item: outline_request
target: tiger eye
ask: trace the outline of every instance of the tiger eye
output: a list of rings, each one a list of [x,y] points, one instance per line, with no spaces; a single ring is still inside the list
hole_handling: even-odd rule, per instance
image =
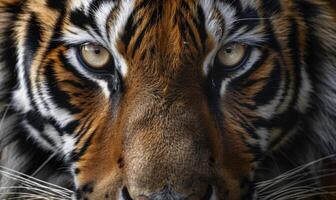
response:
[[[99,45],[88,43],[84,44],[80,47],[80,54],[82,59],[85,63],[88,66],[94,69],[100,69],[108,67],[107,65],[111,63],[112,57],[109,51],[105,48]]]
[[[233,68],[240,65],[243,60],[245,59],[247,52],[247,46],[243,44],[235,43],[234,43],[227,46],[226,46],[219,51],[217,55],[218,61],[225,67],[229,68]]]

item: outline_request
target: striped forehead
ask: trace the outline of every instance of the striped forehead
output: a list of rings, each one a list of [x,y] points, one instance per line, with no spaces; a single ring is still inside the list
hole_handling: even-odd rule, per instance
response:
[[[137,4],[144,2],[148,2],[148,4],[163,3],[159,1],[132,0],[72,0],[70,4],[70,24],[65,31],[64,40],[69,43],[98,42],[116,54],[119,54],[116,48],[116,44],[124,32],[128,32],[126,25],[133,12],[136,12]],[[204,13],[205,18],[206,32],[215,40],[215,47],[213,53],[225,43],[234,42],[243,42],[251,44],[263,41],[263,35],[257,26],[259,17],[257,10],[257,4],[255,0],[224,0],[220,1],[202,0],[198,0],[193,2],[185,1],[201,7]],[[120,62],[122,74],[126,76],[127,70],[126,62]],[[82,19],[86,17],[91,22],[86,24]],[[173,3],[183,2],[185,0],[175,0]],[[122,59],[120,55],[115,56]]]
[[[140,4],[143,2],[148,2],[147,4],[163,3],[159,1],[133,0],[123,0],[119,1],[113,0],[72,0],[70,6],[72,11],[79,10],[87,15],[91,15],[101,32],[105,32],[104,28],[106,28],[106,23],[111,23],[108,18],[116,15],[119,17],[115,19],[109,33],[105,33],[110,37],[121,31],[125,26],[125,24],[132,13],[135,12],[134,4]],[[209,33],[218,34],[218,29],[224,29],[228,30],[232,28],[235,22],[241,18],[249,19],[258,18],[256,13],[257,7],[257,3],[253,0],[248,1],[242,0],[224,0],[220,1],[210,0],[200,0],[193,3],[198,4],[203,8],[204,14],[208,20],[207,26]],[[177,2],[182,2],[185,0],[174,0]],[[217,23],[222,20],[226,24]],[[111,12],[117,12],[112,15]],[[222,35],[217,35],[218,37],[222,37]]]

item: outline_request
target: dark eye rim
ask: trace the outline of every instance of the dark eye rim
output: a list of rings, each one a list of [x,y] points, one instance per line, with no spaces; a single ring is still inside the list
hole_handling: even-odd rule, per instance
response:
[[[228,46],[235,44],[242,44],[246,46],[246,49],[245,54],[243,58],[238,64],[231,67],[226,66],[222,64],[218,57],[218,52],[216,55],[214,62],[214,69],[215,67],[217,72],[218,71],[225,73],[232,73],[238,70],[244,66],[249,59],[251,55],[253,48],[252,46],[246,44],[235,42],[231,43],[230,43],[224,46],[220,50],[227,47]]]
[[[115,63],[113,56],[110,52],[110,59],[108,63],[103,67],[99,69],[93,67],[88,64],[83,58],[82,51],[81,51],[84,45],[93,44],[91,45],[96,45],[100,46],[104,48],[108,51],[106,48],[99,44],[95,43],[86,42],[78,45],[77,44],[75,48],[76,50],[76,57],[79,62],[85,69],[91,73],[95,74],[100,75],[112,74],[116,70]]]

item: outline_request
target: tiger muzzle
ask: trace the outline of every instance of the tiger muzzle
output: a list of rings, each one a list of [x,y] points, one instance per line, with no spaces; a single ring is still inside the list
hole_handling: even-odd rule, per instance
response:
[[[176,193],[172,191],[167,188],[162,190],[162,191],[155,193],[149,196],[145,196],[143,195],[139,196],[134,199],[132,199],[126,187],[122,191],[121,199],[119,200],[159,200],[163,199],[168,200],[199,200],[197,199],[204,200],[213,200],[217,199],[213,190],[212,186],[209,186],[202,198],[198,198],[194,196],[190,196],[185,198],[182,197],[183,195]]]
[[[123,154],[125,163],[124,170],[124,180],[125,186],[123,196],[125,200],[144,200],[149,199],[158,200],[162,199],[173,200],[207,200],[211,198],[214,192],[212,186],[214,183],[214,169],[212,159],[211,143],[209,126],[200,108],[196,108],[199,104],[191,104],[186,101],[181,101],[159,107],[154,106],[149,110],[144,109],[146,117],[140,115],[132,119],[124,140],[124,150]]]

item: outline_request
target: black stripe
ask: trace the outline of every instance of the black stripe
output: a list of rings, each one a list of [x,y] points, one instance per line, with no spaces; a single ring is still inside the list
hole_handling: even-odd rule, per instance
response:
[[[77,78],[80,79],[81,84],[80,85],[76,84],[76,87],[85,89],[84,88],[88,90],[91,89],[96,89],[93,87],[97,84],[96,83],[79,73],[76,69],[68,60],[62,52],[59,52],[58,54],[58,58],[62,63],[63,65],[61,66],[69,72],[67,73],[70,73]]]
[[[271,17],[272,16],[281,13],[283,9],[281,5],[280,0],[268,0],[266,1],[261,1],[260,3],[262,4],[263,10],[265,13],[267,17]]]
[[[0,87],[2,87],[11,91],[13,91],[17,88],[19,81],[18,82],[17,72],[15,66],[16,66],[18,61],[17,54],[17,48],[15,44],[16,40],[13,36],[15,35],[14,31],[11,29],[14,27],[14,23],[18,21],[18,18],[19,14],[22,10],[21,5],[23,4],[18,4],[18,5],[6,7],[6,12],[14,14],[11,16],[6,19],[12,23],[12,24],[4,30],[1,30],[1,35],[7,39],[1,41],[0,46],[1,50],[0,59],[0,60],[4,62],[4,66],[9,72],[8,77],[5,77],[9,80]],[[11,98],[12,93],[8,92],[7,94],[2,94],[0,98],[1,102],[8,103]]]
[[[89,7],[89,11],[88,9],[89,15],[89,22],[91,27],[92,27],[96,34],[97,34],[102,37],[102,34],[99,29],[95,20],[97,12],[97,9],[103,4],[107,2],[111,2],[111,0],[95,0],[93,1],[92,1]],[[106,20],[105,18],[104,20]],[[107,23],[106,21],[105,23]]]
[[[241,0],[225,0],[227,3],[228,4],[235,8],[238,13],[242,11],[243,7],[242,6]]]
[[[85,135],[88,132],[92,125],[94,121],[94,119],[88,118],[84,123],[83,121],[83,126],[82,125],[81,131],[80,131],[77,133],[76,134],[74,137],[78,139],[77,140],[75,143],[75,146],[78,145],[78,144]],[[88,120],[92,119],[91,120],[91,121]],[[84,125],[86,127],[83,127]]]
[[[45,75],[47,82],[48,89],[50,97],[53,97],[52,100],[56,105],[57,103],[57,107],[65,108],[73,114],[79,113],[82,110],[70,103],[70,95],[66,92],[61,90],[58,86],[58,81],[56,77],[55,70],[54,72],[55,63],[51,62],[49,62],[45,67],[44,75]]]
[[[195,45],[192,45],[198,48],[201,48],[198,43],[196,37],[195,32],[194,34],[193,30],[191,26],[193,26],[186,20],[182,12],[177,12],[176,15],[177,18],[181,18],[179,20],[179,27],[181,36],[186,42],[187,40],[186,36],[189,35],[191,38],[192,43]],[[200,39],[202,39],[201,37]]]
[[[95,134],[95,132],[93,132],[85,142],[83,146],[81,147],[79,151],[75,150],[78,152],[72,152],[70,156],[71,161],[74,162],[78,161],[85,153],[91,144],[92,142],[92,140]]]
[[[299,91],[302,85],[301,69],[302,71],[303,69],[303,65],[302,61],[303,57],[303,52],[301,52],[300,45],[299,41],[300,41],[299,31],[298,29],[298,25],[294,18],[290,20],[291,26],[291,30],[290,30],[288,38],[289,42],[288,46],[290,50],[291,54],[291,59],[293,63],[294,77],[295,80],[291,80],[294,81],[294,96],[291,105],[292,106],[294,107],[298,100],[299,96]]]
[[[119,10],[120,4],[119,6],[120,1],[118,1],[118,5],[115,6],[111,11],[108,17],[107,18],[105,26],[105,29],[107,33],[107,38],[109,42],[111,39],[110,28],[111,30],[111,24],[110,22],[112,21],[112,17],[115,16],[115,12],[116,14]]]
[[[31,112],[26,113],[25,117],[28,123],[33,127],[40,132],[43,132],[45,124],[47,123],[45,119],[38,113],[33,111],[29,111]]]
[[[25,43],[25,59],[24,57],[25,73],[29,74],[31,66],[37,51],[40,46],[40,44],[42,36],[42,29],[41,25],[36,16],[34,13],[32,13],[29,20],[27,24],[27,28]]]
[[[139,12],[150,4],[152,0],[144,0],[133,9],[134,11],[129,17],[126,23],[124,30],[124,32],[121,38],[125,46],[125,49],[127,52],[129,44],[132,38],[132,37],[136,31],[136,30],[138,27],[142,22],[143,21],[142,18],[136,21],[135,20],[135,16],[137,16]]]
[[[296,0],[294,0],[294,1],[296,5],[297,12],[302,14],[302,18],[306,20],[310,20],[313,19],[322,13],[321,8],[315,5],[308,1]]]
[[[66,134],[72,135],[75,131],[76,128],[80,125],[79,121],[75,120],[76,121],[73,121],[68,124],[63,128],[62,127],[62,131],[68,133]]]
[[[134,21],[134,14],[132,14],[128,19],[126,25],[124,29],[124,32],[121,38],[121,39],[123,42],[124,43],[126,52],[127,52],[129,44],[135,32],[137,27],[138,27],[138,24],[141,24],[141,21]]]
[[[86,15],[85,15],[84,11],[83,11],[80,9],[76,9],[70,13],[70,15],[69,19],[72,24],[76,26],[81,28],[82,29],[86,30],[86,26],[87,26],[92,23],[89,21],[92,19]]]
[[[148,31],[151,24],[151,22],[148,22],[142,30],[140,34],[136,39],[135,43],[132,50],[132,56],[133,58],[135,54],[137,49],[139,48],[142,42],[146,32]]]
[[[277,52],[281,53],[282,51],[281,46],[278,40],[278,38],[274,30],[274,28],[269,18],[264,20],[265,32],[265,44],[263,45],[268,45],[269,47],[273,49]]]
[[[139,11],[145,8],[152,3],[153,0],[142,0],[139,4],[135,6],[133,10],[135,11]]]
[[[203,10],[200,6],[198,6],[197,15],[198,16],[198,20],[195,20],[194,18],[194,22],[196,25],[196,29],[198,30],[199,38],[200,36],[200,40],[202,43],[204,49],[205,47],[205,43],[207,39],[207,33],[205,25],[206,21],[205,16]]]
[[[57,136],[63,136],[64,132],[69,131],[69,132],[73,130],[77,124],[76,121],[71,122],[63,128],[59,126],[57,122],[54,119],[48,118],[43,117],[38,111],[29,111],[23,116],[27,121],[33,127],[37,130],[41,132],[44,130],[44,126],[46,125],[50,125],[55,128],[59,135]]]
[[[185,13],[186,13],[190,12],[191,8],[187,1],[183,0],[182,2],[181,0],[181,10]]]
[[[243,31],[247,32],[253,29],[256,29],[260,24],[261,20],[257,10],[253,8],[247,8],[242,11],[236,14],[237,19],[232,28],[231,30],[230,28],[230,33],[228,34],[233,34],[238,30],[243,27],[246,29]]]
[[[260,106],[268,104],[271,101],[275,98],[280,88],[281,81],[282,79],[281,70],[282,66],[280,65],[279,61],[274,61],[273,66],[272,73],[271,71],[270,77],[269,77],[265,87],[254,97],[254,101],[256,102],[256,106]],[[270,67],[272,66],[267,66]]]
[[[66,0],[46,0],[47,6],[53,9],[60,10],[62,10],[66,8]]]
[[[127,51],[129,45],[132,38],[136,32],[138,27],[142,24],[142,19],[135,21],[135,16],[137,16],[139,11],[141,11],[138,9],[141,9],[147,6],[150,1],[143,1],[140,5],[136,6],[135,12],[131,14],[131,15],[128,19],[126,25],[124,29],[124,32],[121,38],[125,46],[125,50]],[[135,44],[132,50],[132,58],[139,47],[140,46],[145,34],[148,30],[148,29],[156,24],[161,19],[163,10],[163,2],[159,1],[155,10],[154,8],[149,19],[149,22],[145,25],[140,34],[135,42]]]
[[[31,99],[33,99],[32,90],[30,80],[30,70],[36,54],[40,46],[42,35],[42,31],[43,31],[40,23],[37,18],[37,16],[33,13],[32,13],[28,22],[27,29],[25,44],[24,64],[25,76],[27,82],[28,88],[28,92]],[[40,76],[37,76],[35,81],[37,86],[38,94],[41,98],[42,96]],[[50,109],[46,103],[42,102],[43,106],[48,110]],[[39,69],[42,67],[40,66],[37,68]]]
[[[37,145],[31,145],[36,142],[32,137],[31,139],[30,135],[24,127],[20,126],[18,126],[19,128],[19,132],[17,132],[15,142],[17,142],[17,147],[19,148],[17,154],[18,155],[23,156],[21,157],[29,158],[29,162],[25,163],[24,170],[25,171],[20,171],[23,173],[29,175],[34,174],[43,164],[47,160],[49,160],[48,163],[47,163],[45,168],[50,169],[66,169],[70,167],[62,160],[60,159],[51,159],[50,161],[49,159],[53,152],[51,152],[42,148],[41,146]],[[69,177],[71,177],[69,173],[65,170],[61,172],[64,174],[69,175]]]
[[[38,137],[39,140],[43,140],[44,141],[49,145],[51,146],[49,147],[57,147],[56,142],[47,134],[49,133],[45,133],[44,130],[44,125],[41,131],[39,130],[37,130],[38,136],[35,137]],[[35,128],[34,125],[33,125],[29,123],[33,121],[26,121],[26,125],[31,126],[33,128]],[[26,131],[29,132],[29,130]]]
[[[85,85],[82,84],[82,83],[72,80],[64,80],[59,82],[62,83],[70,85],[78,89],[84,90],[85,89]]]
[[[148,23],[145,25],[140,34],[137,38],[133,47],[132,52],[132,56],[133,58],[135,54],[137,49],[139,48],[147,31],[157,23],[158,23],[159,19],[160,19],[160,15],[157,14],[157,12],[153,12]]]

